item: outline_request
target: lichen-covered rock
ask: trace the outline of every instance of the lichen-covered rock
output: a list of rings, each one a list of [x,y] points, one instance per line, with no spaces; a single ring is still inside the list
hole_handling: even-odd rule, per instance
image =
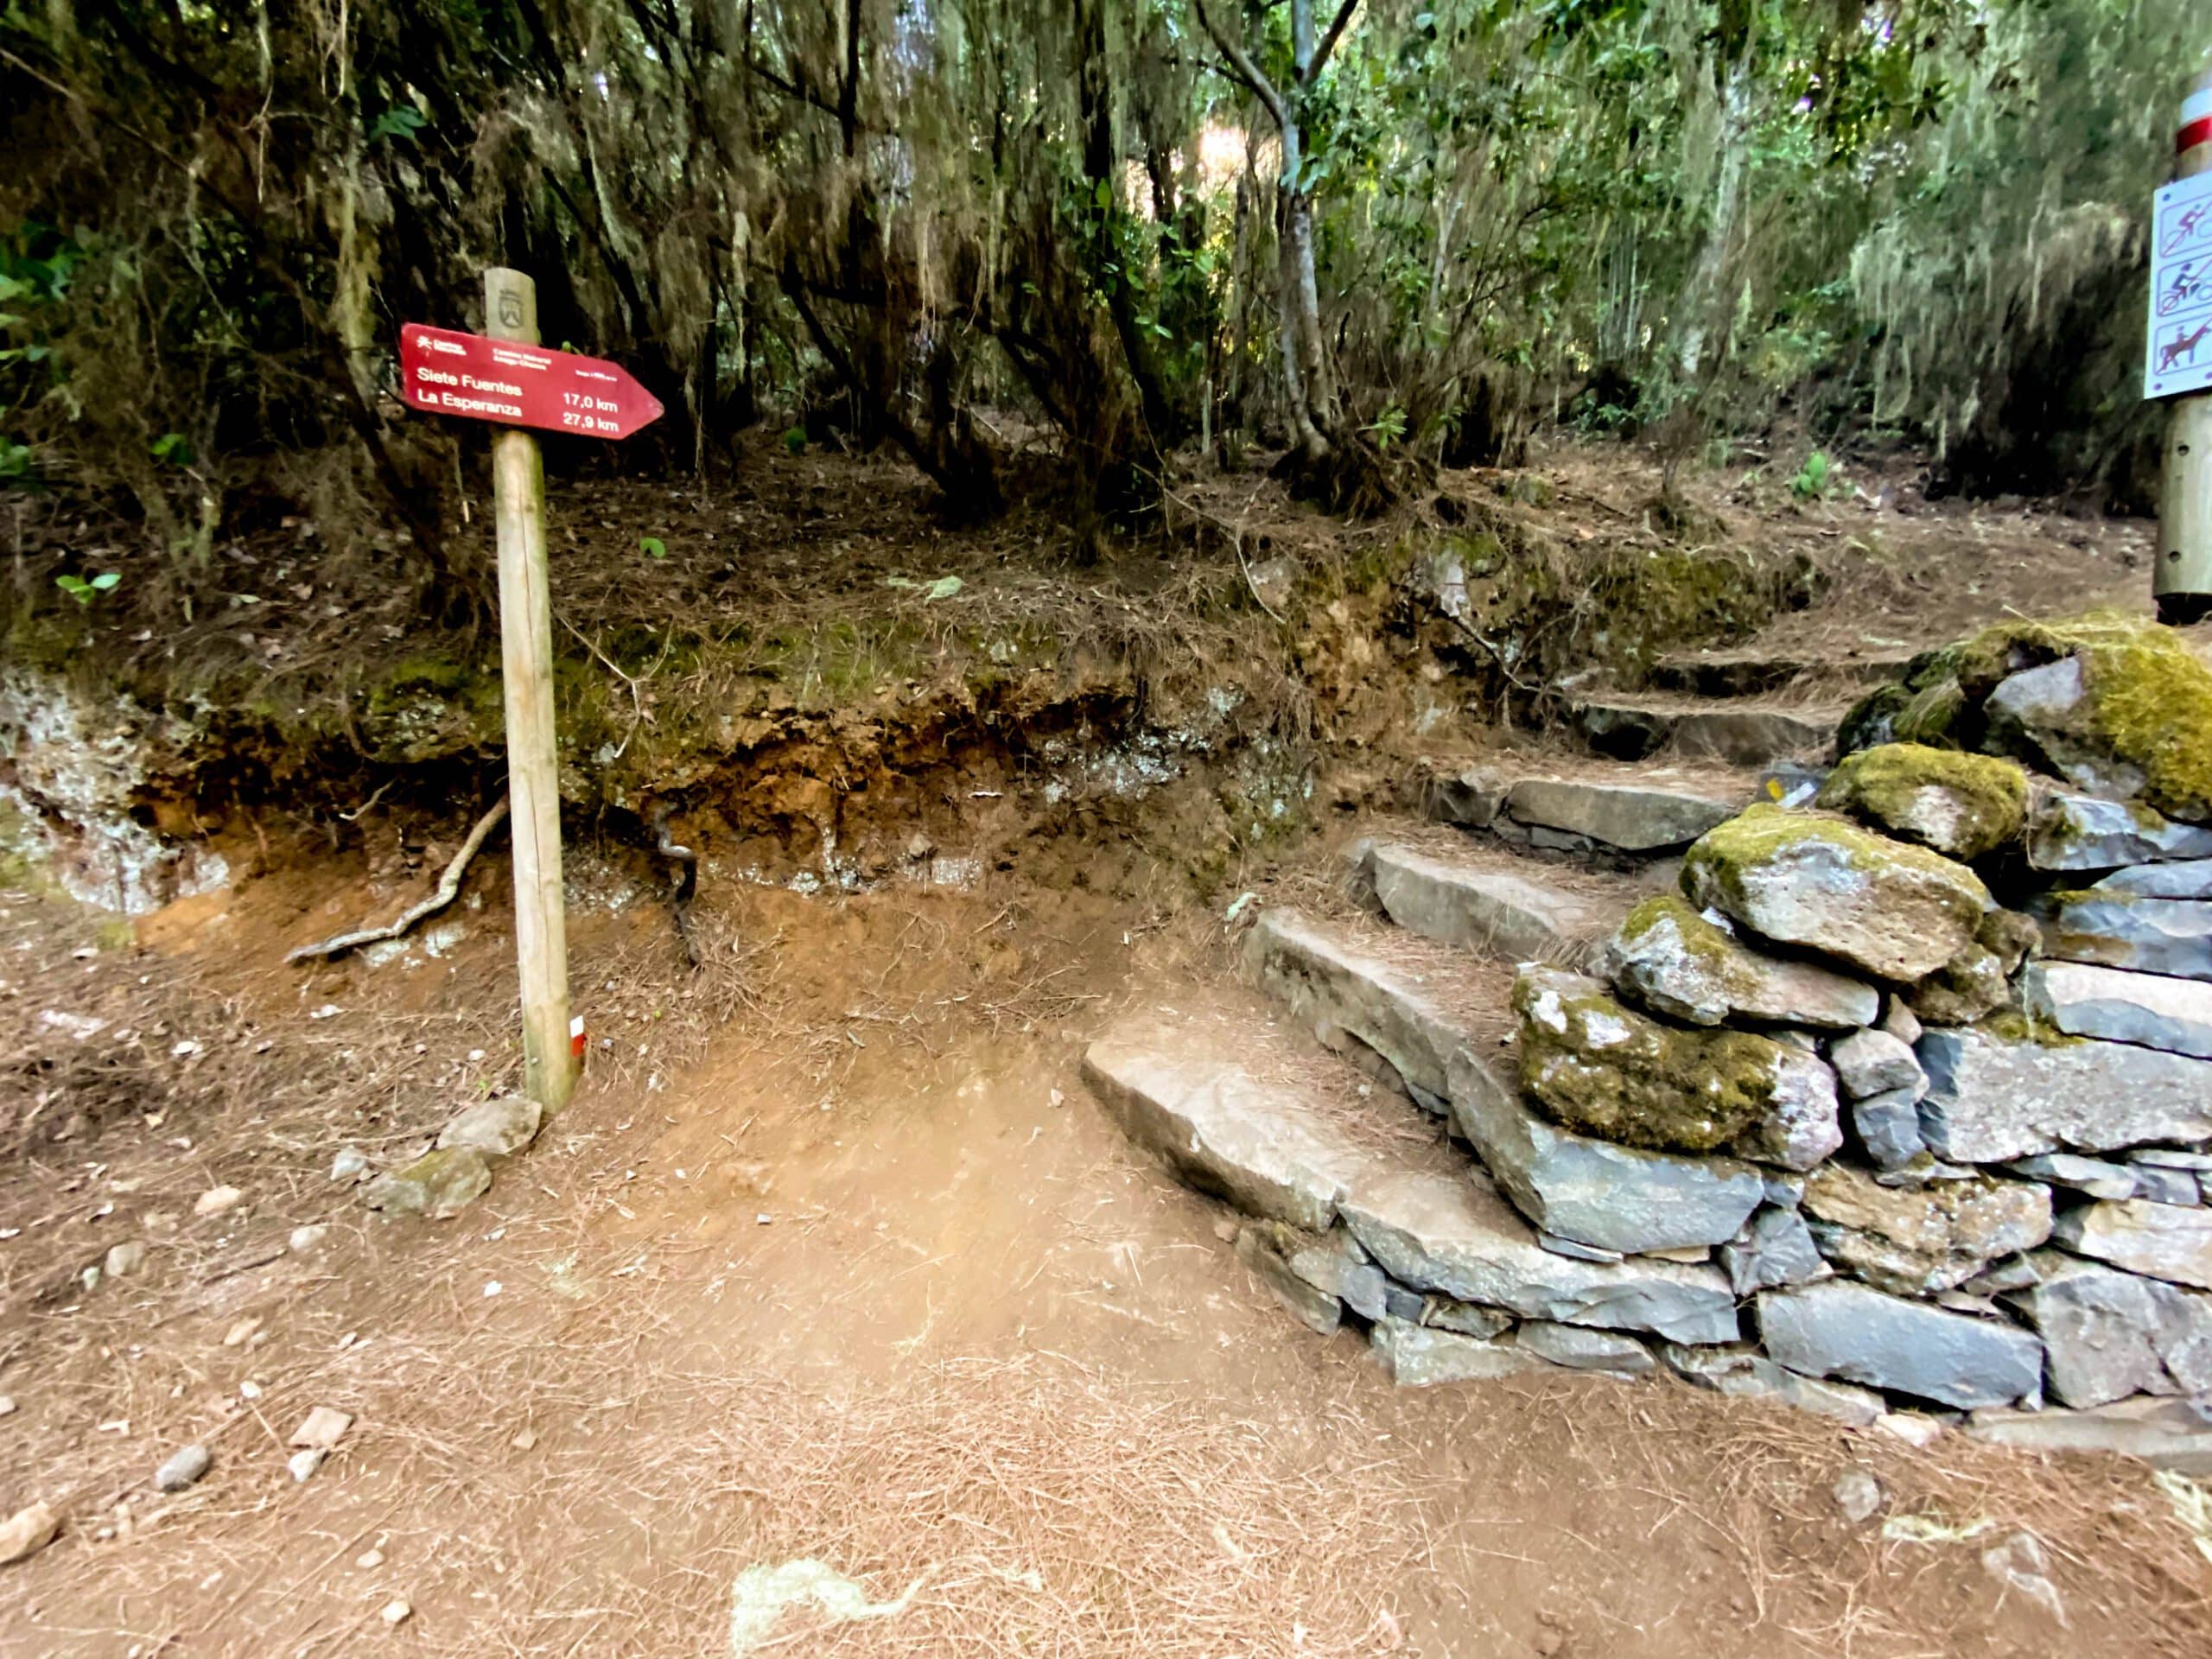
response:
[[[1925,1296],[1962,1285],[1998,1259],[2039,1246],[2051,1235],[2052,1216],[2049,1189],[2039,1185],[1984,1178],[1931,1183],[1918,1189],[1885,1187],[1845,1164],[1829,1164],[1809,1177],[1802,1209],[1824,1255],[1864,1281],[1897,1295]]]
[[[1757,805],[1701,837],[1688,851],[1682,874],[1682,887],[1693,903],[1717,908],[1766,938],[1833,957],[1864,972],[1893,981],[1916,981],[1942,967],[1969,944],[1992,900],[1981,880],[1967,867],[1923,849],[1892,842],[1842,819]]]
[[[1969,943],[1948,963],[1904,993],[1907,1004],[1927,1027],[1958,1027],[1972,1025],[2010,1006],[2012,989],[2000,957],[1978,943]]]
[[[2069,1034],[2126,1042],[2202,1058],[2212,1058],[2212,983],[2076,963],[2052,962],[2031,965],[2022,984],[2027,1011]]]
[[[2023,1020],[2018,1036],[1985,1029],[1929,1031],[1917,1051],[1931,1084],[1922,1107],[1922,1128],[1929,1145],[1941,1159],[1966,1163],[2002,1162],[2061,1149],[2095,1153],[2163,1142],[2196,1143],[2212,1136],[2212,1063],[2122,1044],[2065,1038],[2044,1040]]]
[[[2179,1207],[2138,1198],[2120,1202],[2095,1202],[2061,1216],[2052,1236],[2069,1250],[2138,1274],[2202,1289],[2212,1289],[2212,1210]]]
[[[1746,1297],[1758,1290],[1814,1281],[1830,1272],[1799,1210],[1775,1205],[1761,1211],[1746,1229],[1742,1240],[1722,1246],[1719,1260],[1738,1297]]]
[[[2088,796],[2056,794],[2033,812],[2025,839],[2030,868],[2048,872],[2107,870],[2120,867],[2167,861],[2212,859],[2212,827],[2175,823],[2139,802],[2110,801]]]
[[[2136,1393],[2196,1395],[2212,1389],[2212,1297],[2048,1250],[2034,1258],[2039,1283],[2006,1297],[2044,1340],[2050,1390],[2065,1406],[2094,1408]]]
[[[492,1179],[488,1161],[481,1152],[471,1147],[448,1147],[431,1151],[404,1167],[379,1176],[364,1189],[363,1200],[368,1207],[390,1216],[411,1215],[431,1220],[448,1219],[458,1214],[489,1188]]]
[[[1880,998],[1873,988],[1816,964],[1781,960],[1751,950],[1676,894],[1656,894],[1637,905],[1606,947],[1603,970],[1630,999],[1654,1013],[1691,1024],[1713,1027],[1732,1020],[1846,1030],[1871,1024],[1878,1015]]]
[[[2008,622],[1987,630],[1961,647],[1957,672],[1968,696],[1981,695],[1987,746],[2050,767],[2081,789],[2113,798],[2140,798],[2167,817],[2198,823],[2212,818],[2212,672],[2177,633],[2138,616],[2101,613],[2052,624]]]
[[[491,1157],[505,1157],[527,1147],[537,1136],[544,1116],[541,1104],[525,1096],[508,1095],[491,1097],[462,1109],[442,1128],[435,1142],[439,1147],[472,1147]]]
[[[1961,861],[1979,858],[2015,839],[2024,823],[2028,801],[2028,777],[2017,764],[1997,758],[1930,747],[1916,742],[1895,742],[1848,754],[1838,766],[1817,797],[1817,805],[1847,813],[1901,839]]]
[[[1686,1030],[1665,1026],[1616,1001],[1600,982],[1557,969],[1530,966],[1517,977],[1512,1000],[1520,1020],[1522,1084],[1560,1123],[1603,1139],[1650,1150],[1700,1153],[1729,1150],[1799,1170],[1811,1168],[1841,1145],[1834,1073],[1817,1058],[1753,1033],[1725,1030]]]
[[[1832,1043],[1827,1055],[1847,1096],[1854,1101],[1899,1090],[1911,1090],[1916,1098],[1925,1090],[1926,1077],[1910,1045],[1885,1032],[1866,1028]]]
[[[2212,901],[2146,898],[2120,890],[2101,889],[2080,892],[2057,892],[2041,896],[2033,906],[2044,926],[2043,952],[2048,957],[2201,980],[2212,979]]]

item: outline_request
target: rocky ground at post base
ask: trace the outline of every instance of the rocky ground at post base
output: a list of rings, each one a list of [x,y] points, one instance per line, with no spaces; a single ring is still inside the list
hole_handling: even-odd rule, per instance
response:
[[[1241,1214],[1224,1226],[1248,1267],[1316,1330],[1357,1325],[1396,1381],[1421,1385],[1556,1366],[1769,1395],[1914,1438],[1953,1424],[2006,1443],[2127,1450],[2183,1470],[2212,1470],[2212,672],[2180,636],[2135,619],[2101,614],[2064,623],[2007,623],[1917,658],[1843,716],[1832,764],[1785,764],[1728,787],[1461,771],[1430,791],[1433,815],[1509,851],[1502,869],[1429,842],[1357,845],[1350,886],[1364,918],[1268,909],[1245,938],[1248,973],[1331,1053],[1230,1020],[1158,1010],[1135,1014],[1090,1050],[1088,1077],[1134,1134]],[[1562,887],[1565,861],[1596,854],[1612,885]]]

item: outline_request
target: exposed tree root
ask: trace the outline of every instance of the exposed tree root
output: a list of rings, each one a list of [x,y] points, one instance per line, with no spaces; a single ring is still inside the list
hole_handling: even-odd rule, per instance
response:
[[[287,963],[331,957],[367,944],[400,938],[423,920],[448,906],[457,896],[465,873],[491,831],[508,816],[509,799],[503,794],[479,820],[445,870],[435,892],[387,925],[355,930],[292,950],[285,957]]]

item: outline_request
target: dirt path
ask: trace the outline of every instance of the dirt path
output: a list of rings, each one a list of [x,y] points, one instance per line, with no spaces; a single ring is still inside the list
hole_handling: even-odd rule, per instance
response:
[[[306,891],[270,881],[144,930],[155,950],[80,948],[30,900],[9,900],[7,1020],[29,1027],[73,982],[230,1017],[219,1040],[311,1087],[235,1089],[196,1124],[124,1114],[41,1149],[5,1183],[0,1328],[0,1513],[42,1497],[67,1515],[60,1541],[0,1576],[0,1651],[32,1655],[962,1654],[1574,1656],[2026,1655],[2055,1651],[2050,1617],[1986,1573],[1981,1551],[2026,1526],[2048,1548],[2075,1649],[2200,1654],[2212,1634],[2212,1575],[2145,1471],[2117,1462],[2051,1464],[1948,1440],[1929,1452],[1809,1417],[1665,1385],[1573,1380],[1394,1391],[1352,1338],[1316,1338],[1273,1306],[1213,1231],[1214,1212],[1128,1149],[1076,1077],[1081,1042],[1135,982],[1218,1000],[1217,928],[1027,892],[744,899],[726,919],[744,975],[697,984],[671,970],[653,907],[615,905],[579,930],[578,965],[606,1042],[579,1103],[461,1219],[441,1226],[378,1222],[326,1180],[333,1146],[412,1133],[408,1113],[496,1072],[507,945],[489,904],[447,959],[337,970],[309,985],[261,969],[278,933],[365,899],[326,873]],[[810,1559],[858,1584],[877,1616],[837,1624],[802,1607],[753,1640],[732,1601],[747,1568]],[[1847,1468],[1871,1468],[1930,1543],[1847,1523],[1831,1493]],[[309,1481],[285,1473],[289,1432],[317,1404],[351,1412],[354,1426]],[[120,1236],[154,1241],[144,1268],[88,1291],[70,1274]],[[194,1438],[213,1446],[213,1472],[175,1497],[153,1491],[154,1466]],[[235,1210],[194,1219],[196,1195],[226,1180],[245,1193]],[[302,1223],[329,1226],[320,1243],[269,1255]]]

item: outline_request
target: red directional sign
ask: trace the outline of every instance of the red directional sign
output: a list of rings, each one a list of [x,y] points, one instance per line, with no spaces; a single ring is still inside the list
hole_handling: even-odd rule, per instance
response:
[[[400,331],[402,394],[409,406],[423,411],[608,439],[625,438],[662,416],[664,407],[625,370],[609,361],[409,322]]]

